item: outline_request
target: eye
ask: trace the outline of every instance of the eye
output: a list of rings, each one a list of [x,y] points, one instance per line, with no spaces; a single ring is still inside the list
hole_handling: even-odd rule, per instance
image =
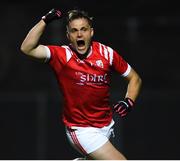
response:
[[[73,28],[69,30],[69,32],[74,33],[78,31],[77,29]]]
[[[81,31],[85,32],[90,28],[85,27],[84,26],[81,30]]]

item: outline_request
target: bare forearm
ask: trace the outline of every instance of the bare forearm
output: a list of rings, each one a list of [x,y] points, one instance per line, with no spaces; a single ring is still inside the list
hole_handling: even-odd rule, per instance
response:
[[[21,46],[21,49],[25,54],[30,55],[31,55],[31,51],[37,47],[39,40],[44,31],[46,25],[43,20],[42,20],[38,22],[29,32],[23,42]]]
[[[135,76],[137,77],[132,78],[129,82],[128,84],[126,96],[125,97],[131,98],[134,102],[136,100],[138,96],[142,85],[142,81],[140,77],[139,76]]]

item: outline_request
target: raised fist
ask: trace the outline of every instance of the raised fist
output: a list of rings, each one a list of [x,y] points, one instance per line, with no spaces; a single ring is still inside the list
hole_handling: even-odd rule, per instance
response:
[[[58,19],[62,17],[62,14],[60,10],[57,10],[53,8],[53,9],[48,12],[47,14],[42,17],[42,21],[43,19],[45,23],[48,24],[54,20]]]

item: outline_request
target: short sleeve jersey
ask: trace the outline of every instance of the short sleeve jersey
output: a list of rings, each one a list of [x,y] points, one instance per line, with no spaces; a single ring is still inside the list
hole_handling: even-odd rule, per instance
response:
[[[49,60],[49,64],[52,68],[56,76],[58,83],[60,89],[63,95],[63,114],[62,118],[65,125],[70,127],[75,126],[85,127],[89,126],[98,127],[102,127],[107,125],[111,122],[112,118],[112,111],[110,105],[110,95],[109,91],[110,85],[110,73],[112,67],[124,77],[128,75],[131,69],[130,65],[114,50],[111,48],[98,42],[92,42],[90,52],[86,58],[82,60],[78,58],[75,52],[68,46],[55,46],[51,45],[47,46],[47,52],[50,56]]]

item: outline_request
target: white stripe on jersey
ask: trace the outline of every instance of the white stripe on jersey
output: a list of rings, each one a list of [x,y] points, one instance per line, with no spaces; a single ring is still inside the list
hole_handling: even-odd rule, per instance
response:
[[[107,47],[109,54],[109,61],[110,65],[112,65],[113,59],[113,49],[109,47]]]
[[[66,52],[66,61],[68,62],[72,56],[72,52],[69,47],[64,45],[64,46],[61,47],[65,48]]]
[[[50,50],[47,46],[44,46],[46,51],[46,57],[45,62],[46,62],[50,59],[51,55]]]
[[[104,55],[107,60],[108,60],[108,52],[106,47],[104,45]]]
[[[103,56],[102,51],[102,45],[103,44],[99,43],[99,51],[102,56]]]
[[[131,66],[128,64],[127,71],[126,69],[125,73],[122,74],[123,77],[125,77],[129,74],[131,70]]]
[[[106,60],[108,60],[110,65],[112,65],[113,59],[113,49],[100,43],[99,44],[99,51],[101,55],[105,57]]]

